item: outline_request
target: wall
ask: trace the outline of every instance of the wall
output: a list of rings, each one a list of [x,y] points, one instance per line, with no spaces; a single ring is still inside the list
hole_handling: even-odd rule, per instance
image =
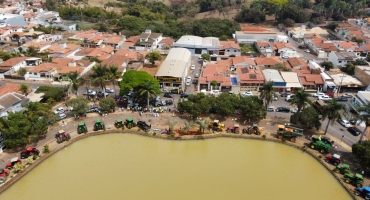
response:
[[[354,76],[359,79],[362,83],[364,83],[365,86],[370,85],[370,75],[366,73],[367,72],[363,70],[362,70],[357,66],[355,66],[355,72]],[[367,71],[368,72],[370,73],[370,68],[369,66],[369,71]]]

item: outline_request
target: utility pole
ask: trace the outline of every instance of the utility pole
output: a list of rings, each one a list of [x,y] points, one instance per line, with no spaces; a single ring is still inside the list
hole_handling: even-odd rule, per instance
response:
[[[339,93],[340,92],[343,80],[343,79],[345,76],[343,73],[342,76],[341,80],[340,85],[337,92],[337,98]]]

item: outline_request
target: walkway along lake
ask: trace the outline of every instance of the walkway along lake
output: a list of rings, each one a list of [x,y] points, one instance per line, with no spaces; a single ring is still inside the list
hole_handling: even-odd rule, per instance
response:
[[[291,147],[273,142],[227,138],[219,138],[210,140],[176,141],[155,139],[131,134],[111,134],[91,137],[81,140],[67,147],[49,158],[0,195],[0,199],[34,199],[79,200],[84,199],[95,200],[109,199],[148,200],[192,199],[197,200],[254,199],[262,200],[273,199],[311,200],[316,199],[352,199],[349,195],[331,174],[318,162],[306,153]]]

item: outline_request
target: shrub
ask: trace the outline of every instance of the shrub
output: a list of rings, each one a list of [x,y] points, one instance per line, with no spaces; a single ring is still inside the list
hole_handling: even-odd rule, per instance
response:
[[[49,153],[51,151],[49,145],[45,145],[44,148],[44,153]]]
[[[322,157],[322,155],[320,155],[317,157],[321,159]]]
[[[287,139],[283,137],[281,140],[283,141],[281,142],[286,142],[287,140]]]
[[[266,139],[266,135],[262,135],[262,138],[265,139]]]
[[[156,136],[156,132],[155,133],[154,131],[153,136]]]

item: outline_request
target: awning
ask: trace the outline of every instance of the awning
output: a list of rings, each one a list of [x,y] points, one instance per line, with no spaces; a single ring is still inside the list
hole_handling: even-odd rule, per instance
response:
[[[274,85],[272,86],[277,87],[285,87],[286,85],[286,83],[284,82],[274,82]]]
[[[302,88],[302,85],[300,83],[294,82],[288,82],[287,84],[286,82],[286,87],[289,88]]]

